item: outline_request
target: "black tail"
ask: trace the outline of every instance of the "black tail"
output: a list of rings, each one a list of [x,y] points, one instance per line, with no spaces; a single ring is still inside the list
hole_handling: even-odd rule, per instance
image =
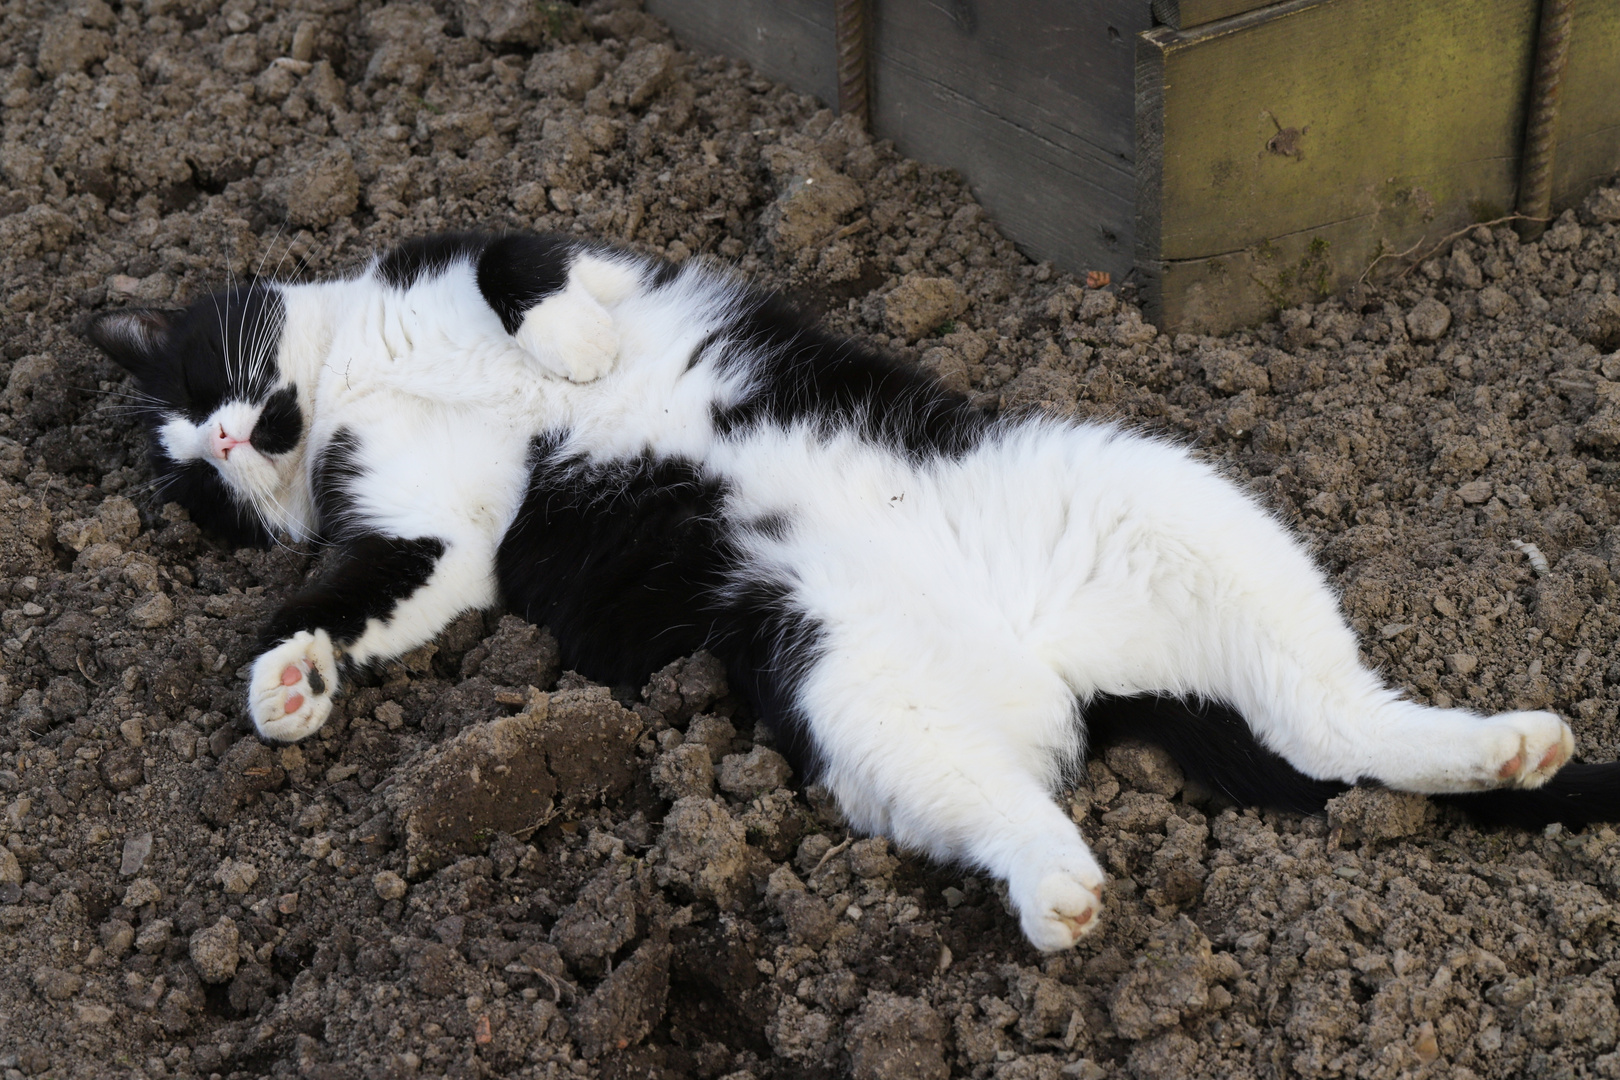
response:
[[[1321,813],[1327,801],[1348,789],[1345,783],[1310,779],[1280,756],[1260,744],[1241,715],[1229,706],[1211,701],[1152,695],[1095,698],[1084,713],[1090,748],[1095,749],[1129,737],[1160,746],[1170,754],[1187,777],[1243,806],[1259,806],[1305,813]]]
[[[1153,695],[1096,698],[1084,711],[1089,743],[1093,750],[1129,737],[1160,746],[1172,756],[1188,778],[1244,806],[1260,806],[1303,813],[1321,813],[1327,801],[1348,789],[1348,785],[1333,781],[1314,780],[1259,743],[1239,712],[1218,702]],[[1432,796],[1436,801],[1455,806],[1477,824],[1537,828],[1556,822],[1575,828],[1592,822],[1620,822],[1620,763],[1569,764],[1541,788]]]
[[[1541,787],[1531,790],[1496,790],[1477,793],[1433,796],[1434,800],[1459,807],[1472,820],[1481,825],[1504,825],[1519,828],[1539,828],[1556,822],[1576,828],[1590,823],[1620,821],[1620,761],[1596,764],[1568,764]]]

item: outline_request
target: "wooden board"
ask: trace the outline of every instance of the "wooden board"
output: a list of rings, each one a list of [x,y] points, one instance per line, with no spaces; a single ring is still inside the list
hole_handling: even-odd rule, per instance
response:
[[[1232,0],[880,0],[872,5],[874,127],[906,154],[959,169],[1001,229],[1031,255],[1076,272],[1106,270],[1122,281],[1133,266],[1151,315],[1163,328],[1222,331],[1263,319],[1282,306],[1323,297],[1354,282],[1381,253],[1422,249],[1474,221],[1506,214],[1513,204],[1540,0]],[[646,0],[690,46],[745,58],[762,73],[832,103],[836,96],[832,0]],[[1555,212],[1578,202],[1596,183],[1620,169],[1620,2],[1578,0],[1553,184]],[[1150,28],[1151,15],[1180,24]]]
[[[1555,210],[1578,204],[1596,186],[1620,170],[1620,4],[1612,0],[1579,0],[1575,8],[1571,49],[1561,100],[1558,142],[1553,171],[1553,203]]]
[[[827,102],[837,102],[837,81],[832,6],[829,0],[646,0],[646,10],[669,25],[681,41],[690,47],[742,59],[766,76]]]
[[[1135,36],[1149,27],[1148,5],[1137,0],[1076,4],[1069,0],[1000,0],[995,4],[911,2],[875,3],[874,127],[906,154],[961,170],[990,215],[1027,253],[1076,271],[1105,270],[1120,279],[1133,261],[1134,167],[1133,53]]]
[[[1185,29],[1255,10],[1268,5],[1273,0],[1152,0],[1152,12],[1156,21],[1176,29]]]
[[[1134,38],[1151,23],[1148,0],[1108,0],[1080,5],[1065,0],[890,0],[872,5],[873,129],[909,156],[958,169],[999,227],[1030,255],[1079,272],[1098,268],[1121,278],[1131,267],[1134,251]],[[837,99],[830,0],[650,0],[646,6],[689,45],[745,58],[764,74],[829,102]]]
[[[1147,288],[1149,312],[1165,328],[1222,331],[1259,320],[1285,304],[1320,298],[1354,281],[1382,250],[1399,251],[1511,208],[1538,12],[1535,0],[1295,0],[1189,30],[1157,29],[1143,36],[1139,52],[1139,171],[1138,270]]]

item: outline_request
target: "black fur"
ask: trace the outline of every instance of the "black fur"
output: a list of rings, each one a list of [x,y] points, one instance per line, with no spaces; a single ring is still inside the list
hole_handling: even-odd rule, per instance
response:
[[[722,334],[719,330],[708,333],[693,349],[686,364],[686,370],[690,371],[705,359],[709,350],[721,340]]]
[[[86,334],[89,340],[129,372],[138,376],[149,371],[157,359],[166,359],[163,352],[168,333],[175,322],[185,315],[184,311],[160,309],[126,308],[102,313],[90,321]]]
[[[729,685],[746,699],[775,734],[776,748],[783,754],[803,784],[813,782],[821,775],[824,759],[812,736],[809,721],[796,703],[799,684],[821,653],[823,633],[819,623],[791,604],[785,588],[773,582],[755,582],[739,587],[732,596],[722,633],[711,648],[727,659]]]
[[[272,538],[253,511],[241,506],[213,466],[203,461],[174,462],[155,446],[151,454],[155,472],[160,476],[159,502],[175,502],[186,508],[195,524],[204,531],[238,547],[269,547]]]
[[[649,284],[649,288],[656,289],[664,287],[671,282],[678,276],[681,269],[681,265],[672,261],[663,259],[656,259],[653,264],[654,268]]]
[[[254,445],[267,452],[285,453],[296,446],[302,430],[293,389],[272,393],[278,375],[275,359],[286,311],[279,295],[256,285],[215,294],[180,310],[122,309],[101,314],[89,325],[88,338],[133,375],[140,389],[168,409],[200,422],[227,400],[274,403],[269,426],[261,414],[264,440],[282,449],[269,450],[261,444],[259,427],[252,433]],[[165,419],[163,407],[141,406],[142,418],[150,437],[150,458],[163,500],[173,500],[185,506],[198,526],[238,546],[268,546],[271,536],[251,510],[242,507],[211,465],[201,461],[176,462],[164,451],[155,434]]]
[[[1322,813],[1328,800],[1349,789],[1345,783],[1310,779],[1276,754],[1262,746],[1241,716],[1227,705],[1200,700],[1146,695],[1095,699],[1083,714],[1091,750],[1125,739],[1137,739],[1160,746],[1174,758],[1187,777],[1243,806],[1260,806],[1309,814]],[[1620,821],[1620,763],[1568,764],[1542,787],[1530,790],[1507,789],[1430,796],[1438,803],[1454,806],[1477,825],[1540,828],[1556,822],[1576,828],[1589,823]]]
[[[1255,805],[1304,813],[1320,813],[1327,800],[1347,790],[1348,784],[1310,779],[1278,755],[1261,745],[1239,713],[1226,705],[1210,701],[1156,695],[1106,696],[1092,700],[1083,711],[1089,747],[1093,750],[1126,739],[1136,739],[1160,746],[1174,758],[1187,777],[1243,806]]]
[[[505,604],[532,621],[551,627],[558,637],[565,665],[608,683],[635,682],[669,661],[711,644],[723,613],[715,598],[732,560],[718,518],[724,491],[685,461],[636,459],[601,468],[558,455],[555,442],[536,440],[530,482],[516,520],[502,540],[497,556],[497,577]]]
[[[446,232],[409,240],[390,250],[378,264],[378,275],[389,285],[400,290],[408,289],[420,279],[438,274],[459,261],[472,262],[480,256],[493,238],[488,234],[467,232]]]
[[[352,482],[361,475],[358,438],[349,428],[339,428],[320,449],[312,477],[312,495],[322,536],[330,539],[355,524],[354,501],[351,491]]]
[[[508,333],[516,333],[529,309],[566,286],[569,264],[576,245],[558,237],[527,234],[506,234],[490,240],[479,261],[477,269],[477,284],[486,301],[499,317]]]
[[[302,418],[295,387],[288,385],[274,392],[265,401],[258,420],[250,436],[250,443],[263,454],[284,454],[296,448],[302,437]]]
[[[144,309],[107,312],[90,325],[89,338],[134,375],[142,390],[199,423],[228,399],[259,402],[270,394],[278,377],[275,358],[286,313],[280,295],[256,285],[222,292],[203,299],[178,312]]]
[[[820,762],[806,723],[793,704],[794,690],[819,645],[819,628],[788,603],[786,589],[769,582],[737,582],[737,556],[719,521],[726,489],[684,461],[645,458],[598,467],[558,454],[556,441],[536,440],[530,482],[523,503],[497,554],[497,576],[504,604],[531,621],[550,627],[558,637],[564,665],[600,682],[637,683],[668,662],[706,647],[727,662],[732,684],[777,732],[779,747],[801,776],[815,776]],[[782,528],[781,521],[759,521],[759,528]]]
[[[1467,794],[1434,796],[1437,801],[1455,806],[1474,822],[1484,825],[1503,825],[1521,828],[1540,828],[1556,822],[1576,828],[1589,823],[1620,821],[1620,761],[1595,764],[1572,763],[1565,766],[1540,788],[1529,790],[1497,790]]]
[[[801,309],[779,296],[758,295],[750,309],[729,328],[726,337],[738,345],[734,353],[754,356],[753,371],[763,376],[761,388],[733,407],[716,410],[715,423],[721,433],[761,423],[784,425],[803,420],[857,421],[869,438],[916,455],[964,453],[978,444],[990,425],[988,417],[921,368],[824,331]]]
[[[459,261],[474,263],[477,283],[485,300],[496,313],[508,333],[516,333],[529,309],[565,287],[572,253],[581,246],[563,237],[525,233],[492,234],[469,232],[449,232],[410,240],[391,250],[378,264],[378,273],[388,285],[406,290],[423,278],[437,274]]]
[[[276,612],[262,633],[262,643],[268,647],[301,631],[325,630],[337,644],[349,644],[361,636],[369,619],[384,618],[428,580],[444,551],[444,544],[436,538],[405,539],[371,534],[347,540],[319,575]]]

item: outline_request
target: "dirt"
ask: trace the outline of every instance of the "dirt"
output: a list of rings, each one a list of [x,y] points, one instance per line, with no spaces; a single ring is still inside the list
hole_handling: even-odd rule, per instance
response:
[[[261,269],[288,277],[342,272],[398,238],[442,228],[528,226],[600,236],[676,259],[712,254],[819,304],[832,324],[919,360],[991,409],[1038,408],[1135,424],[1196,447],[1308,536],[1340,589],[1369,659],[1416,699],[1488,709],[1551,706],[1570,718],[1586,760],[1612,760],[1620,746],[1620,495],[1620,191],[1607,188],[1533,244],[1481,227],[1414,267],[1386,260],[1366,287],[1224,339],[1155,333],[1124,289],[1099,291],[1017,254],[954,175],[897,157],[818,106],[725,60],[686,53],[634,6],[338,0],[149,0],[117,6],[6,0],[0,37],[0,274],[4,304],[0,413],[0,1073],[4,1076],[439,1076],[998,1078],[1221,1077],[1617,1077],[1620,853],[1613,828],[1528,834],[1476,830],[1418,798],[1360,790],[1313,819],[1224,807],[1148,749],[1115,747],[1066,798],[1112,875],[1105,928],[1071,953],[1042,958],[1024,944],[995,883],[848,836],[823,792],[801,789],[708,657],[685,660],[635,686],[595,687],[558,667],[551,635],[495,614],[463,616],[437,642],[364,681],[306,744],[273,750],[246,736],[238,703],[258,624],[311,566],[309,551],[224,549],[154,497],[126,381],[75,335],[83,316],[112,304],[173,302]]]

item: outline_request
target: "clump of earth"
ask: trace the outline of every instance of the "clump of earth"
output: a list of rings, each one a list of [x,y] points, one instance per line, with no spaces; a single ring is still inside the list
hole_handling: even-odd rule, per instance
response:
[[[559,668],[552,635],[497,612],[464,615],[436,642],[362,681],[307,743],[271,749],[248,735],[239,704],[258,625],[310,568],[315,551],[221,547],[153,492],[127,380],[77,336],[87,314],[121,304],[175,304],[234,278],[341,274],[397,239],[438,229],[528,227],[594,236],[676,260],[717,257],[820,308],[833,326],[916,360],[990,410],[1038,409],[1138,426],[1195,447],[1309,538],[1339,588],[1368,660],[1416,700],[1481,709],[1554,708],[1571,720],[1585,760],[1612,760],[1620,746],[1620,297],[1620,188],[1601,189],[1532,243],[1483,225],[1355,290],[1226,338],[1161,334],[1143,320],[1129,288],[1102,291],[1019,255],[953,174],[902,158],[822,107],[727,60],[688,52],[633,3],[148,0],[138,3],[7,1],[0,36],[0,503],[0,1075],[15,1077],[463,1076],[1099,1080],[1106,1077],[1617,1077],[1620,853],[1613,828],[1482,831],[1416,797],[1358,789],[1317,818],[1236,809],[1190,784],[1156,751],[1124,744],[1091,761],[1083,785],[1060,795],[1112,874],[1104,926],[1072,952],[1042,957],[1025,944],[995,882],[849,834],[823,792],[800,786],[710,656],[688,657],[632,686],[599,687]]]

